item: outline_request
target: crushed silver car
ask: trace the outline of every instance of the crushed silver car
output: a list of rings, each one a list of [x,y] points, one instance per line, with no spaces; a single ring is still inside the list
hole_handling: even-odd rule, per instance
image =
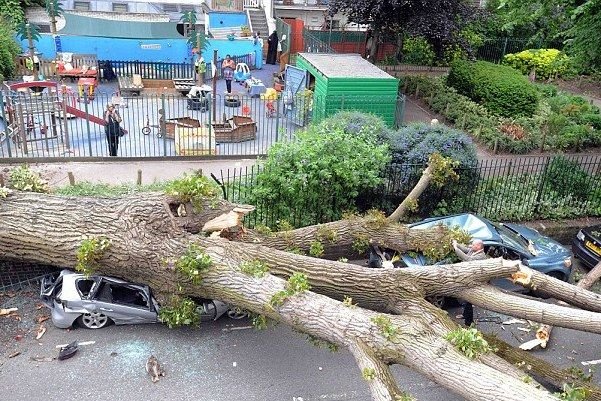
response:
[[[97,329],[102,328],[112,323],[116,325],[154,323],[158,322],[158,313],[160,306],[152,295],[151,289],[145,285],[135,284],[116,278],[104,276],[86,276],[69,270],[64,270],[57,274],[45,276],[42,281],[40,294],[43,304],[50,308],[52,321],[57,328],[70,328],[74,323],[90,329]],[[201,320],[216,320],[225,313],[232,318],[237,319],[246,315],[229,308],[227,304],[217,300],[197,299]]]

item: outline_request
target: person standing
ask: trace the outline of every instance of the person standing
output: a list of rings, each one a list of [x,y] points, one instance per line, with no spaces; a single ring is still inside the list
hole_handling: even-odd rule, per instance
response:
[[[458,257],[463,261],[473,261],[486,259],[486,255],[484,251],[483,241],[479,239],[474,239],[469,247],[458,243],[456,240],[452,240],[452,245]],[[470,327],[474,322],[474,318],[473,305],[469,302],[463,300],[463,317],[465,325]]]
[[[268,43],[267,55],[266,59],[266,63],[269,64],[275,65],[276,64],[278,44],[279,44],[279,40],[278,36],[277,31],[274,30],[272,34],[269,36],[267,41]]]
[[[235,64],[228,53],[222,63],[222,74],[226,82],[227,93],[231,95],[231,84],[234,76]]]
[[[122,120],[118,112],[115,108],[114,104],[109,103],[104,114],[105,126],[105,130],[109,151],[109,156],[117,156],[118,147],[119,143],[120,131],[120,124]]]

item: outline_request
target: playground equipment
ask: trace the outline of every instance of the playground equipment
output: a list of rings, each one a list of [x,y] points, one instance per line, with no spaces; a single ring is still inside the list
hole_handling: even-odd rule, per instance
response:
[[[244,82],[252,77],[251,76],[250,70],[247,64],[245,63],[238,63],[235,70],[234,75],[234,80],[237,82]]]
[[[76,105],[74,92],[65,86],[59,87],[58,83],[50,81],[34,81],[30,82],[23,82],[7,85],[11,93],[4,99],[7,121],[7,133],[16,147],[25,154],[41,150],[37,144],[42,143],[44,149],[49,152],[51,148],[60,147],[63,152],[70,152],[69,126],[65,117],[71,116],[89,119],[90,122],[104,126],[106,122],[101,118],[86,113],[73,106]]]
[[[84,101],[89,102],[94,99],[95,95],[95,91],[97,84],[96,78],[86,77],[88,78],[79,78],[77,86],[78,90],[78,94],[79,96],[78,101]]]

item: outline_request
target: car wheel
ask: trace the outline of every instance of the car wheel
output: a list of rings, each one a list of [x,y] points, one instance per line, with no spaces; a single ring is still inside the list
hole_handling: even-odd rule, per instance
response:
[[[97,312],[93,312],[91,313],[86,313],[82,315],[78,318],[78,322],[84,327],[90,329],[99,329],[104,327],[110,324],[111,320],[104,314]]]
[[[442,296],[433,296],[431,297],[426,297],[426,300],[435,306],[441,309],[443,309],[446,303],[446,297]]]
[[[228,317],[234,320],[239,320],[244,318],[248,316],[248,312],[242,309],[238,308],[233,308],[227,311],[227,313]]]
[[[546,274],[549,276],[557,279],[562,281],[566,281],[566,276],[561,272],[557,271],[553,271]]]

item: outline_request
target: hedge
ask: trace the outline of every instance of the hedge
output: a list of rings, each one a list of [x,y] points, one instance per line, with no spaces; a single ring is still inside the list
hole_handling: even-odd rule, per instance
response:
[[[548,94],[548,98],[543,96],[535,115],[530,118],[524,117],[509,119],[496,116],[483,106],[460,94],[453,88],[447,86],[441,78],[413,77],[404,77],[405,86],[407,94],[415,94],[423,99],[433,111],[444,116],[449,122],[454,123],[456,127],[469,133],[494,152],[506,152],[520,154],[527,153],[544,145],[545,150],[577,150],[593,146],[601,146],[601,115],[598,108],[589,104],[582,98],[551,90],[548,86],[541,86],[541,95]]]
[[[547,79],[553,77],[557,77],[569,71],[570,67],[570,58],[558,49],[531,49],[516,53],[504,55],[503,64],[510,66],[518,70],[523,74],[530,74],[533,70],[537,79]]]
[[[454,123],[456,127],[469,133],[490,149],[497,151],[515,153],[526,153],[536,148],[539,143],[537,130],[526,131],[524,136],[519,139],[501,132],[499,118],[490,113],[487,109],[468,98],[460,94],[453,88],[446,86],[441,78],[413,77],[405,77],[406,90],[407,94],[415,94],[424,99],[433,111],[444,116],[449,122]]]
[[[508,66],[503,66],[483,61],[473,62],[463,60],[452,63],[447,80],[448,85],[455,88],[458,92],[485,106],[491,113],[505,117],[528,117],[533,115],[538,105],[539,94],[535,87],[518,71]]]

